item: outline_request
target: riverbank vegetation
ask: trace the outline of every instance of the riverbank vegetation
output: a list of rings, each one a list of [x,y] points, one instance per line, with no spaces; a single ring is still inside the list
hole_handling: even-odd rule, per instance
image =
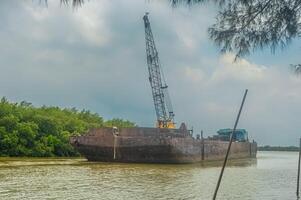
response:
[[[69,137],[73,135],[78,135],[87,131],[92,128],[107,127],[117,126],[118,127],[132,127],[136,124],[127,120],[119,119],[105,120],[96,113],[93,113],[87,110],[83,110],[79,111],[75,108],[69,109],[49,106],[35,107],[30,103],[23,101],[19,103],[15,103],[9,102],[4,96],[0,102],[0,156],[26,156],[41,157],[64,156],[79,156],[78,152],[69,144]]]
[[[262,146],[258,147],[258,150],[261,151],[299,151],[299,147],[293,146],[273,146],[265,145],[267,146]]]

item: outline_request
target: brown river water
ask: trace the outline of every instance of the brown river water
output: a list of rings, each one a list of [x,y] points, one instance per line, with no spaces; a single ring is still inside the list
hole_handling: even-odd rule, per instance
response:
[[[201,199],[208,200],[212,199],[215,187],[220,171],[221,162],[214,162],[203,164],[167,165],[157,164],[132,164],[110,163],[92,163],[88,162],[84,159],[54,159],[10,158],[0,158],[0,200],[13,199],[102,199],[108,200],[131,199],[137,199],[141,200],[148,199]],[[240,200],[245,199],[264,200],[268,199],[291,200],[296,199],[296,179],[297,171],[298,153],[294,152],[258,152],[257,160],[241,160],[231,161],[227,167],[220,188],[217,199],[225,200],[230,199]]]

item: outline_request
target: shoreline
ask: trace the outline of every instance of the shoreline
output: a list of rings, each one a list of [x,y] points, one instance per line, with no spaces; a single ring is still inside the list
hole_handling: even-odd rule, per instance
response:
[[[21,156],[12,156],[14,157],[8,156],[0,156],[0,161],[6,159],[12,160],[17,159],[35,159],[44,160],[42,159],[49,160],[57,160],[62,159],[60,160],[71,159],[87,159],[83,156],[78,156],[62,157],[55,156],[53,157],[37,157]],[[258,149],[259,152],[299,152],[299,150],[266,150]]]

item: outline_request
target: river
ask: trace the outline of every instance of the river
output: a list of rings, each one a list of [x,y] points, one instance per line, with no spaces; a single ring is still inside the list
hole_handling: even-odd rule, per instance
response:
[[[38,199],[106,199],[104,200],[133,199],[141,200],[148,199],[212,199],[213,194],[220,170],[221,163],[214,162],[203,164],[168,165],[154,164],[132,164],[110,163],[92,163],[88,162],[83,159],[66,159],[0,158],[0,199]],[[294,152],[258,152],[257,160],[243,160],[231,161],[227,167],[218,194],[218,198],[223,200],[230,199],[244,200],[245,199],[263,200],[270,199],[289,200],[296,199],[296,182],[298,153]]]

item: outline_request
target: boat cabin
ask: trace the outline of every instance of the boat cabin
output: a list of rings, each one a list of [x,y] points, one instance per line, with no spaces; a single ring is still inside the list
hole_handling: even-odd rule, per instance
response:
[[[236,129],[233,136],[233,141],[244,142],[248,141],[248,132],[244,129]],[[224,141],[228,141],[230,140],[230,136],[233,131],[233,129],[229,129],[230,128],[226,129],[221,129],[217,131],[216,139],[222,140]]]

